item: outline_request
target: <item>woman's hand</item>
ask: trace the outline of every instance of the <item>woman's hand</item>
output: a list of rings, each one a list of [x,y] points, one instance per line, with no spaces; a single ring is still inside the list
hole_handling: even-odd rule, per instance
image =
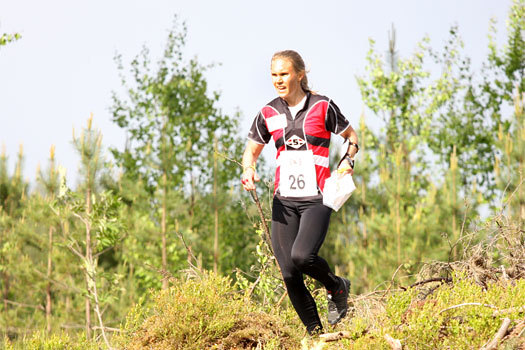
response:
[[[245,190],[249,191],[255,189],[255,182],[261,181],[256,172],[255,164],[258,157],[263,149],[264,145],[259,144],[249,139],[245,150],[243,156],[242,165],[243,163],[243,173],[241,176],[241,181],[243,186]]]
[[[243,186],[245,190],[249,191],[251,190],[255,190],[255,182],[261,181],[260,180],[260,179],[256,172],[255,167],[256,166],[252,166],[245,168],[245,169],[241,177],[241,181]]]
[[[339,165],[337,171],[340,176],[343,176],[347,174],[353,175],[353,169],[348,159],[343,159]]]

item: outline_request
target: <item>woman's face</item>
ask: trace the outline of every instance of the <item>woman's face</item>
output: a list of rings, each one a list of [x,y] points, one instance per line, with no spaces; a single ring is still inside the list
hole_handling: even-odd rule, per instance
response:
[[[275,88],[278,95],[282,98],[289,102],[290,97],[292,97],[299,92],[302,91],[301,86],[301,81],[305,73],[297,73],[294,69],[292,63],[288,59],[282,58],[275,58],[271,64],[271,70],[272,82]]]

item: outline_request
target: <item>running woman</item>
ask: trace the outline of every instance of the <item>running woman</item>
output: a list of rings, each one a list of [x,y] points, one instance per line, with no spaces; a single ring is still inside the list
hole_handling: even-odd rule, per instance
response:
[[[256,116],[251,127],[242,160],[243,168],[242,183],[245,190],[255,190],[255,182],[260,180],[256,172],[255,163],[265,145],[273,138],[277,151],[277,162],[272,212],[272,242],[273,250],[280,267],[291,302],[309,334],[322,333],[323,328],[314,299],[304,284],[303,274],[307,274],[324,285],[327,291],[328,303],[328,322],[333,325],[339,322],[347,313],[350,281],[333,273],[328,264],[318,253],[327,233],[332,209],[323,205],[323,191],[325,180],[330,176],[329,161],[329,149],[331,132],[349,141],[347,151],[337,169],[344,174],[353,173],[354,157],[359,148],[357,134],[332,100],[309,90],[304,61],[296,51],[286,50],[274,54],[271,61],[271,77],[278,96],[262,108]]]

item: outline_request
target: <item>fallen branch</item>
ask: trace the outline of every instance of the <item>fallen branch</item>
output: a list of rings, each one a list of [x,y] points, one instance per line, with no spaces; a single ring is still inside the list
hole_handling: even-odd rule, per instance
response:
[[[504,319],[498,331],[492,340],[481,349],[482,350],[489,350],[496,349],[497,346],[500,340],[504,337],[507,332],[511,322],[512,321],[508,318],[504,318]]]
[[[396,339],[392,337],[388,334],[385,334],[384,338],[392,349],[395,350],[402,350],[402,346],[400,340]]]
[[[410,288],[421,285],[433,282],[441,282],[448,283],[452,282],[452,280],[451,278],[439,277],[434,277],[436,278],[432,278],[425,280],[417,282],[411,285]]]
[[[456,305],[453,306],[442,310],[437,314],[440,314],[446,311],[461,307],[466,306],[481,306],[488,307],[494,309],[498,309],[494,306],[489,304],[475,303],[465,303]]]
[[[349,338],[351,337],[351,333],[348,331],[340,331],[338,332],[321,334],[319,337],[321,339],[325,342],[330,342],[339,340],[345,338]]]
[[[520,306],[522,307],[517,307],[500,310],[497,310],[493,312],[492,316],[495,317],[511,313],[515,312],[519,312],[520,313],[525,312],[525,306]]]

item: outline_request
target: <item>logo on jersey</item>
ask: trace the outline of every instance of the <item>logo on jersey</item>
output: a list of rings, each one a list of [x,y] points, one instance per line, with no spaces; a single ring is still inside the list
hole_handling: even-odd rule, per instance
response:
[[[297,149],[298,149],[306,143],[307,142],[296,135],[294,135],[287,140],[286,140],[285,144],[290,147]]]

